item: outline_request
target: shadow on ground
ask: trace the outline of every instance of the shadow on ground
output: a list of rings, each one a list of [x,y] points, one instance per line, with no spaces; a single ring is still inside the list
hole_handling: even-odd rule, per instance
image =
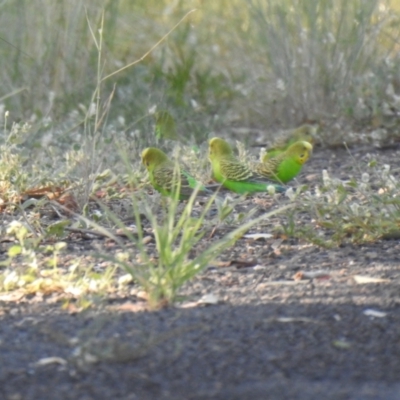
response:
[[[382,309],[382,304],[366,303],[361,306],[350,303],[315,304],[311,299],[303,299],[306,304],[281,304],[273,302],[251,306],[234,306],[227,304],[191,309],[170,309],[157,312],[133,312],[93,311],[72,315],[41,306],[27,304],[8,309],[2,318],[0,332],[1,341],[0,352],[2,360],[0,386],[5,399],[38,399],[42,398],[63,399],[252,399],[276,398],[283,399],[399,399],[400,357],[400,310],[396,306],[385,308],[388,316],[381,318],[370,318],[363,313],[367,309]],[[61,357],[44,366],[35,363],[48,357]]]

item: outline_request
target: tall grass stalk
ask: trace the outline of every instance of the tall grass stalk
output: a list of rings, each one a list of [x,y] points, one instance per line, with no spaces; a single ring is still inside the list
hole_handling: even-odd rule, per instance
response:
[[[270,109],[281,119],[298,119],[337,115],[355,116],[357,102],[369,92],[376,91],[378,84],[383,92],[389,82],[379,75],[385,61],[393,55],[396,47],[396,40],[387,40],[387,35],[393,23],[399,28],[400,20],[391,11],[390,7],[384,7],[385,2],[373,2],[340,0],[335,2],[312,0],[280,0],[248,0],[251,24],[243,39],[252,38],[254,43],[247,55],[259,66],[259,71],[268,82],[265,86],[265,96],[271,104],[275,104]]]

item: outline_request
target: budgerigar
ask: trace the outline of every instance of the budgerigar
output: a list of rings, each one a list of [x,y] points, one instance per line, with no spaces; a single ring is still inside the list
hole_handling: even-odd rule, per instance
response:
[[[141,157],[143,165],[144,164],[149,174],[149,178],[151,183],[155,189],[165,196],[174,196],[176,192],[175,191],[179,189],[178,199],[183,200],[188,199],[192,194],[195,188],[199,187],[198,194],[204,195],[213,193],[203,185],[197,182],[195,178],[185,171],[181,169],[172,161],[168,157],[164,152],[157,148],[150,147],[143,150]]]
[[[313,144],[315,140],[316,134],[318,130],[318,124],[304,124],[296,128],[280,132],[273,140],[270,146],[268,146],[266,153],[266,157],[269,158],[273,157],[285,151],[294,143],[300,141],[305,141]]]
[[[282,183],[286,183],[295,178],[300,172],[304,164],[309,158],[313,148],[309,142],[305,141],[298,141],[289,146],[287,150],[270,158],[266,153],[263,158],[263,162],[252,165],[253,171],[269,179]]]
[[[162,140],[166,139],[180,142],[185,145],[190,145],[191,149],[194,153],[199,153],[199,147],[196,145],[191,145],[190,142],[190,138],[178,134],[175,121],[171,114],[165,110],[161,110],[154,113],[156,123],[155,128],[155,135],[158,140]]]
[[[155,134],[157,139],[166,139],[179,141],[179,137],[177,133],[175,121],[171,114],[165,110],[161,110],[154,113],[156,123],[155,128]]]
[[[275,191],[280,192],[284,192],[285,188],[270,182],[260,175],[251,171],[248,167],[239,161],[234,155],[231,146],[224,140],[215,136],[209,142],[209,158],[212,167],[213,179],[220,183],[226,188],[234,192],[241,194],[259,192],[268,192],[270,187],[274,187]]]

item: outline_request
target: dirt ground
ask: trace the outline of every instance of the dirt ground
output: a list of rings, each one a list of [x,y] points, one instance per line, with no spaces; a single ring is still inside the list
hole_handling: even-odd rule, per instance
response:
[[[54,399],[150,399],[198,400],[203,399],[310,399],[392,400],[400,399],[400,243],[398,239],[381,241],[366,245],[344,245],[339,248],[325,249],[298,239],[280,240],[273,237],[259,240],[240,239],[230,253],[223,256],[219,267],[211,267],[185,286],[181,294],[187,299],[177,306],[153,312],[146,310],[144,301],[135,295],[103,299],[98,305],[81,312],[63,311],[60,302],[37,296],[0,302],[0,399],[15,400]],[[315,185],[321,178],[321,169],[326,167],[332,176],[346,178],[354,172],[354,159],[361,158],[368,152],[376,154],[378,161],[397,166],[400,151],[360,148],[351,155],[345,150],[317,150],[299,180]],[[201,304],[196,302],[205,295],[213,295],[218,304]],[[293,276],[298,272],[309,273],[309,279],[294,281]],[[359,276],[382,279],[370,283],[360,280]],[[268,202],[268,195],[260,195],[261,200]],[[241,258],[241,263],[228,263]]]

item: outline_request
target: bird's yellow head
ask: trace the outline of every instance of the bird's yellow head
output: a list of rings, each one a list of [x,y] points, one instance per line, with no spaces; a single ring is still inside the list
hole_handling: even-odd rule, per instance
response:
[[[296,161],[298,163],[302,165],[309,159],[310,155],[312,152],[313,148],[312,144],[306,141],[298,141],[290,146],[286,151],[286,156],[293,157]]]
[[[141,156],[142,162],[145,166],[148,171],[152,171],[155,167],[165,161],[168,161],[168,157],[164,152],[157,148],[150,147],[143,150]]]
[[[297,128],[294,136],[299,140],[301,140],[306,141],[310,143],[314,143],[316,138],[319,127],[319,125],[317,124],[305,124]]]
[[[210,160],[212,160],[219,157],[230,156],[234,153],[229,143],[222,139],[217,137],[215,137],[209,140],[209,156]]]

